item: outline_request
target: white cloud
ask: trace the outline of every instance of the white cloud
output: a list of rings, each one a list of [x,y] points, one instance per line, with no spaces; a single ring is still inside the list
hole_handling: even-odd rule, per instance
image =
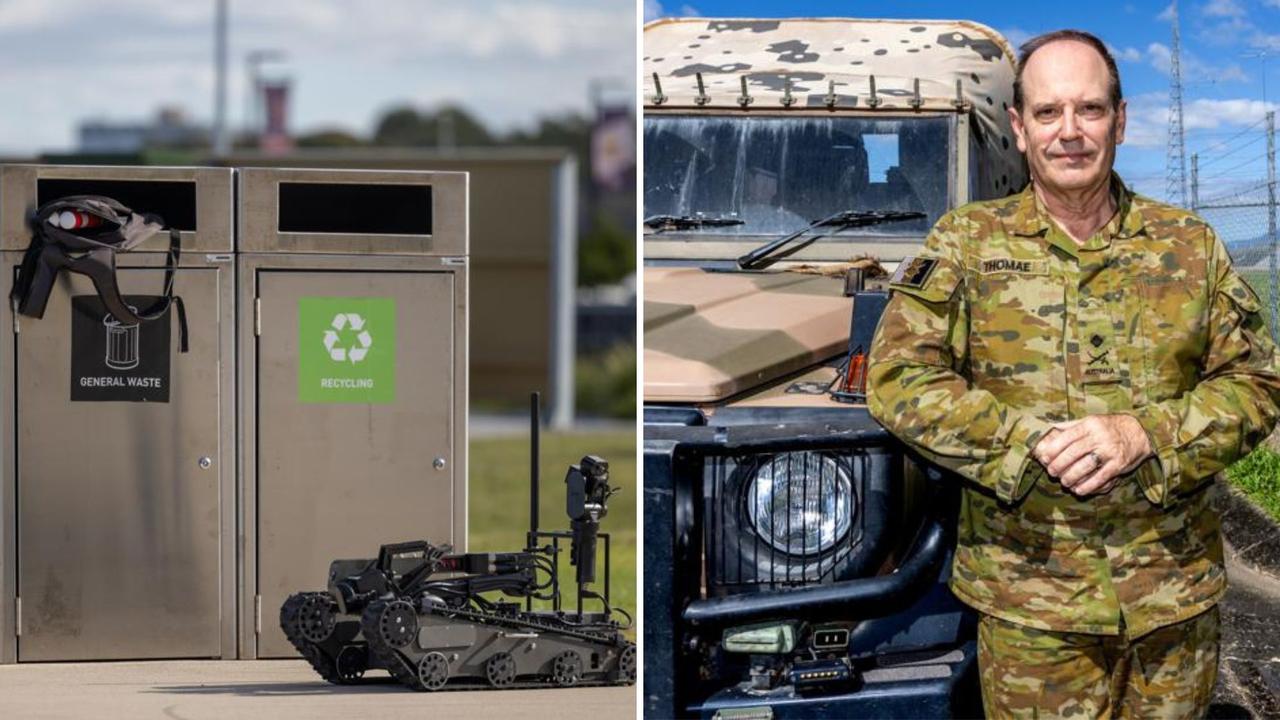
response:
[[[1203,98],[1183,102],[1183,121],[1184,133],[1199,130],[1227,130],[1244,128],[1255,123],[1264,116],[1267,111],[1274,111],[1279,106],[1275,103],[1265,103],[1259,100],[1245,98],[1225,99],[1208,99]],[[1147,93],[1128,100],[1126,145],[1138,147],[1163,147],[1167,142],[1169,106],[1167,93]]]
[[[1256,32],[1249,38],[1249,45],[1254,48],[1271,52],[1280,51],[1280,34],[1269,34],[1261,32]]]
[[[1196,36],[1201,41],[1211,45],[1236,47],[1244,43],[1248,34],[1257,32],[1255,25],[1247,19],[1242,17],[1234,17],[1213,23],[1207,23],[1199,27]]]
[[[1170,48],[1160,43],[1152,43],[1147,46],[1147,54],[1153,67],[1163,73],[1169,73],[1171,66],[1171,58],[1172,54]]]
[[[694,17],[701,16],[701,12],[691,5],[687,4],[682,4],[678,9],[672,10],[665,8],[662,0],[644,0],[643,5],[643,19],[645,23],[659,18],[676,16],[685,17]]]
[[[1174,11],[1174,4],[1170,3],[1156,16],[1156,20],[1164,22],[1172,22]]]
[[[24,29],[36,27],[47,24],[61,12],[63,8],[55,8],[52,3],[44,2],[40,0],[9,0],[0,4],[0,27],[7,27],[17,29]]]
[[[1242,18],[1246,15],[1245,10],[1234,0],[1210,0],[1200,9],[1205,16],[1212,17]]]
[[[1117,48],[1108,44],[1107,46],[1112,55],[1118,60],[1129,62],[1141,62],[1144,58],[1142,51],[1130,46],[1123,48]]]
[[[1033,37],[1033,34],[1018,27],[1012,27],[1000,30],[1000,34],[1006,38],[1015,50]]]
[[[292,78],[291,127],[298,130],[335,125],[366,133],[378,112],[396,103],[461,104],[496,130],[531,125],[539,116],[589,111],[588,83],[597,78],[627,86],[618,93],[629,97],[635,81],[635,6],[632,0],[476,0],[466,3],[424,3],[419,0],[381,0],[373,7],[344,0],[230,1],[228,111],[233,122],[240,123],[247,94],[245,59],[249,50],[280,50],[285,59],[268,67],[270,74]],[[77,123],[89,116],[143,122],[161,105],[181,105],[196,122],[207,122],[212,113],[213,2],[161,0],[58,0],[0,0],[0,92],[8,108],[24,108],[23,112],[0,113],[0,149],[23,152],[72,147]]]
[[[1186,82],[1247,82],[1249,77],[1238,64],[1234,63],[1223,66],[1216,66],[1205,62],[1195,55],[1184,50],[1180,58],[1182,79]],[[1161,73],[1167,75],[1171,74],[1172,54],[1170,48],[1160,43],[1150,43],[1146,50],[1146,57],[1151,66]]]

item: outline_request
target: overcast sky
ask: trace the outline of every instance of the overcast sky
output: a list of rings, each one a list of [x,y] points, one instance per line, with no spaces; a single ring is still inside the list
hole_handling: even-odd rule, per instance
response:
[[[1016,46],[1038,33],[1070,26],[1095,33],[1110,45],[1117,60],[1128,105],[1128,136],[1117,157],[1117,170],[1142,192],[1164,198],[1169,105],[1171,26],[1168,0],[1080,0],[1071,3],[1015,2],[1008,0],[896,0],[892,3],[847,0],[642,0],[644,21],[666,16],[737,17],[842,17],[953,18],[975,20],[997,29]],[[1187,163],[1192,153],[1201,153],[1202,185],[1209,194],[1238,183],[1253,183],[1266,176],[1264,112],[1278,109],[1280,97],[1280,0],[1185,0],[1179,3]]]
[[[589,82],[595,77],[615,83],[608,97],[631,99],[635,85],[636,4],[627,0],[229,0],[229,117],[241,124],[247,99],[245,53],[262,49],[282,50],[287,59],[265,67],[264,74],[291,77],[293,85],[289,127],[296,132],[335,127],[367,135],[381,110],[405,102],[427,109],[445,102],[461,104],[497,130],[534,126],[538,117],[589,109]],[[196,122],[209,123],[213,114],[213,0],[0,0],[0,155],[74,149],[78,121],[88,118],[144,122],[162,105],[181,106]]]

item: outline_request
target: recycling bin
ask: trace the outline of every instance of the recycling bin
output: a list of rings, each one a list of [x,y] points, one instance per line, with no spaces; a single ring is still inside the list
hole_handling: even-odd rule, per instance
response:
[[[467,174],[446,172],[319,170],[246,168],[238,172],[239,361],[243,530],[241,654],[245,657],[296,656],[275,619],[287,595],[315,586],[334,558],[371,557],[383,543],[421,539],[466,550],[467,319],[468,239]]]
[[[33,234],[28,218],[35,208],[59,197],[88,194],[110,196],[136,211],[157,214],[180,233],[181,259],[175,270],[175,292],[185,307],[188,348],[181,352],[180,327],[171,308],[164,317],[135,324],[111,317],[87,277],[62,271],[53,285],[42,318],[0,312],[0,365],[5,371],[0,403],[0,662],[170,658],[235,658],[237,651],[234,343],[233,174],[230,169],[0,165],[0,258],[5,264],[0,290],[8,297]],[[141,307],[152,302],[163,286],[169,238],[163,232],[136,249],[117,255],[117,276],[125,303]]]

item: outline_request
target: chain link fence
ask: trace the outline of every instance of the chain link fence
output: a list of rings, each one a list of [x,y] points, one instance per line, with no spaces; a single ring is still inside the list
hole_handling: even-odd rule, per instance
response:
[[[1252,183],[1233,183],[1234,188],[1226,193],[1193,201],[1192,209],[1213,227],[1226,246],[1235,266],[1258,294],[1264,305],[1264,316],[1273,338],[1279,342],[1280,315],[1280,280],[1277,276],[1277,247],[1275,234],[1276,198],[1266,179]]]

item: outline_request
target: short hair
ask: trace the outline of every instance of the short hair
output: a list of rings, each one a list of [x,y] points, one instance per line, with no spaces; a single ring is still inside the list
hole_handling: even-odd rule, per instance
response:
[[[1122,97],[1121,83],[1115,60],[1103,41],[1091,33],[1074,29],[1063,29],[1039,35],[1025,42],[1020,48],[1013,88],[1013,100],[1015,108],[1021,111],[1023,106],[1022,75],[1027,62],[1036,51],[1048,44],[1059,41],[1073,41],[1082,43],[1091,47],[1102,57],[1107,68],[1110,81],[1109,99],[1113,108],[1118,110]]]

